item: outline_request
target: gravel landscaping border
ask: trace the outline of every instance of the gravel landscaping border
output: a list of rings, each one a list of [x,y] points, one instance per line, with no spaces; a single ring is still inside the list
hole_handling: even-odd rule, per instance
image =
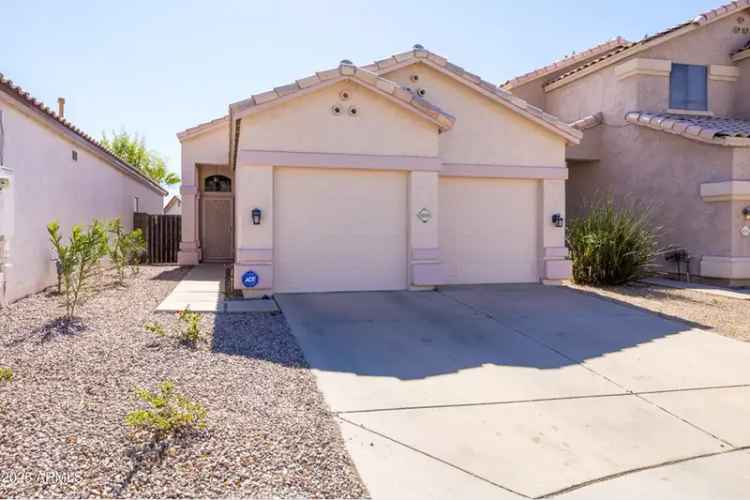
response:
[[[368,493],[346,451],[336,423],[325,404],[300,349],[281,313],[201,314],[202,339],[194,350],[179,343],[174,337],[181,326],[175,314],[151,312],[187,272],[186,268],[146,266],[127,288],[104,286],[79,311],[80,319],[69,324],[58,319],[64,311],[53,293],[39,293],[0,309],[0,365],[14,369],[14,381],[0,385],[0,497],[89,497],[93,496],[140,497],[364,497]],[[142,406],[133,393],[135,387],[153,388],[164,379],[174,380],[178,392],[207,407],[207,429],[157,445],[137,439],[124,424],[125,414]],[[169,335],[163,338],[144,330],[144,323],[159,322]]]
[[[699,328],[709,330],[722,335],[744,341],[750,341],[750,301],[719,296],[691,290],[679,289],[638,282],[622,286],[593,287],[566,283],[570,288],[584,292],[593,294],[641,308],[669,317],[683,320]]]

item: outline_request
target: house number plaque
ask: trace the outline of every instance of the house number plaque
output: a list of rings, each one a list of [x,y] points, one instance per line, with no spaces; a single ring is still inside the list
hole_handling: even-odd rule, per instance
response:
[[[740,232],[743,237],[750,237],[750,226],[746,225],[741,228]]]
[[[421,222],[426,223],[430,221],[432,217],[431,211],[430,210],[426,208],[422,208],[416,213],[417,217]]]

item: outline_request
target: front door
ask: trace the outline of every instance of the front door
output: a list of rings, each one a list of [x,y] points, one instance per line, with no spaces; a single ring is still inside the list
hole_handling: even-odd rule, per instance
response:
[[[204,193],[201,198],[202,206],[202,245],[204,261],[231,261],[233,257],[232,247],[233,223],[233,199],[231,194],[219,193],[214,194]]]

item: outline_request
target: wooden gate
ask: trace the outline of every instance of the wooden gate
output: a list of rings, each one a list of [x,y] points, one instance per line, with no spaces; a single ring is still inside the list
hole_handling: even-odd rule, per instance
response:
[[[156,215],[141,213],[135,213],[133,227],[141,229],[146,241],[146,261],[151,264],[176,263],[178,250],[181,239],[181,215]]]

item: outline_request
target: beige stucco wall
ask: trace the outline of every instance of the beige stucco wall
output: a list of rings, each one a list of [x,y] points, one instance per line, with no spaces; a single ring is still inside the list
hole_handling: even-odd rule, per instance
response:
[[[376,155],[381,154],[433,157],[438,155],[437,129],[436,125],[369,89],[350,81],[343,81],[301,97],[296,98],[242,118],[238,149],[250,150],[366,154]],[[342,101],[338,94],[346,88],[351,94],[350,100]],[[341,105],[345,112],[335,116],[331,111],[332,105]],[[350,116],[345,110],[354,105],[358,111],[356,116]]]
[[[591,162],[570,161],[567,202],[569,217],[582,215],[584,199],[605,192],[611,192],[621,199],[626,196],[657,205],[656,222],[664,227],[663,243],[685,247],[694,257],[692,272],[699,273],[701,256],[748,256],[746,238],[739,236],[741,207],[729,202],[707,203],[700,196],[701,183],[735,179],[750,179],[750,172],[740,172],[736,165],[742,150],[704,144],[626,123],[624,117],[628,111],[664,112],[669,108],[669,75],[636,75],[621,79],[614,68],[637,58],[670,61],[676,63],[733,66],[729,53],[747,42],[747,36],[734,33],[737,15],[748,16],[748,10],[674,39],[547,92],[542,108],[569,123],[599,112],[603,113],[605,123],[584,133],[595,136],[600,160]],[[750,81],[750,75],[740,66],[740,77],[736,82],[708,79],[709,110],[719,116],[747,115],[750,87],[742,83]],[[592,159],[588,151],[571,148],[569,157]]]
[[[443,161],[450,163],[512,165],[535,166],[563,166],[565,141],[559,136],[495,102],[485,96],[448,76],[420,63],[382,75],[400,84],[414,88],[424,88],[427,92],[426,99],[454,115],[457,121],[452,129],[440,135],[440,156]],[[411,82],[410,77],[413,73],[420,75],[417,83]]]
[[[123,173],[85,148],[55,132],[43,119],[33,118],[24,107],[0,96],[0,108],[3,112],[3,126],[5,133],[4,164],[15,171],[15,233],[10,245],[12,267],[7,270],[7,299],[14,300],[56,283],[56,273],[46,227],[53,219],[59,222],[65,235],[74,224],[88,224],[95,218],[104,219],[120,218],[127,229],[131,229],[135,196],[139,199],[139,209],[143,212],[158,214],[163,211],[163,198],[161,194]],[[78,151],[78,161],[71,160],[73,150]]]
[[[750,120],[750,98],[748,98],[748,92],[750,92],[750,58],[747,58],[740,61],[737,65],[739,69],[740,73],[737,83],[737,89],[747,89],[744,93],[739,91],[735,94],[734,107],[734,116],[737,118]]]

